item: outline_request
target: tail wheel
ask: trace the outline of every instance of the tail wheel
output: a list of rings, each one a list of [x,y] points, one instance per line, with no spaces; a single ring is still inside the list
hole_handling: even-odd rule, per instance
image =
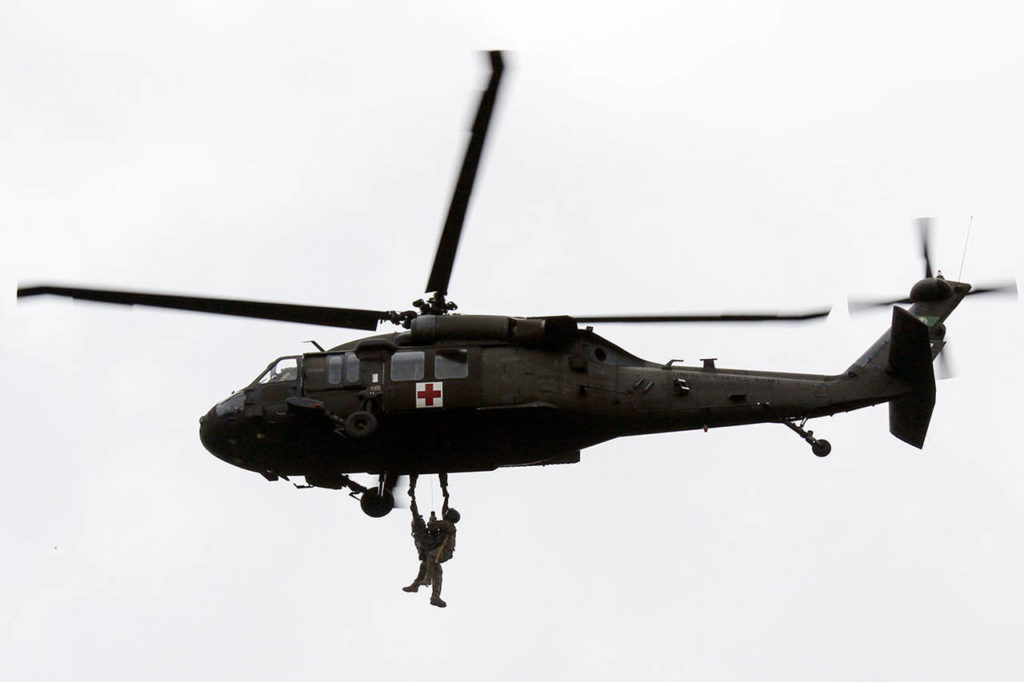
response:
[[[830,454],[832,448],[829,441],[820,439],[814,441],[812,444],[812,453],[818,457],[824,457]]]
[[[363,438],[368,436],[376,430],[377,426],[377,419],[371,412],[365,411],[358,411],[351,414],[345,419],[344,426],[344,430],[346,435],[353,438]]]

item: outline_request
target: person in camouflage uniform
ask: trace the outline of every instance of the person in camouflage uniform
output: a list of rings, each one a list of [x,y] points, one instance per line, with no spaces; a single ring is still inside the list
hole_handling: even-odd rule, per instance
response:
[[[420,562],[419,572],[411,584],[402,589],[407,592],[417,592],[420,586],[430,585],[432,589],[430,604],[443,608],[447,604],[440,598],[443,572],[441,565],[453,557],[457,530],[455,524],[460,520],[460,514],[454,509],[449,507],[449,498],[447,488],[447,475],[441,474],[441,482],[444,499],[441,519],[437,519],[435,512],[431,512],[429,521],[424,521],[423,516],[419,514],[415,496],[416,475],[411,476],[409,492],[411,500],[412,526],[412,534]]]

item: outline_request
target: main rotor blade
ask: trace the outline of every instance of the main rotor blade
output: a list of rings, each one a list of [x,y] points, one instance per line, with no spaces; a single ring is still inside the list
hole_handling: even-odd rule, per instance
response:
[[[235,316],[375,331],[379,321],[389,319],[389,315],[383,311],[315,306],[190,296],[45,285],[19,287],[17,294],[18,298],[42,295],[53,295],[98,302],[156,307]]]
[[[572,316],[577,322],[635,323],[698,322],[746,322],[803,321],[827,317],[830,313],[830,308],[800,313],[744,313],[708,315],[694,314],[600,316]]]
[[[446,294],[457,249],[485,139],[503,69],[502,55],[500,51],[490,51],[489,55],[492,71],[488,84],[482,95],[471,131],[471,135],[443,229],[428,282],[426,291]]]

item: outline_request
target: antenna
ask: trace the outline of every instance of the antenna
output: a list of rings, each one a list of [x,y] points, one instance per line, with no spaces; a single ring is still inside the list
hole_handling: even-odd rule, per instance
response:
[[[973,222],[973,213],[970,217],[969,224],[965,240],[965,243],[960,267],[960,271],[958,275],[957,281],[962,281],[962,275],[964,267],[964,263],[966,255],[971,229]]]

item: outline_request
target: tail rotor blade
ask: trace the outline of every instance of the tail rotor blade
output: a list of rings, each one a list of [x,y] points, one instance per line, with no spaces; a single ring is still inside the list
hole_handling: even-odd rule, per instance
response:
[[[888,308],[894,305],[905,304],[910,304],[911,300],[906,297],[898,299],[874,300],[860,300],[854,299],[848,300],[848,311],[852,313],[862,312],[876,308]]]
[[[938,368],[937,377],[941,380],[954,378],[956,375],[947,342],[938,356]]]
[[[1017,284],[1015,280],[991,285],[980,286],[971,288],[973,289],[967,295],[992,294],[1008,295],[1015,299],[1017,298]]]
[[[924,259],[925,269],[925,278],[933,278],[933,273],[930,256],[930,243],[931,223],[932,219],[928,217],[917,218],[917,223],[919,231],[921,243],[922,253]]]

